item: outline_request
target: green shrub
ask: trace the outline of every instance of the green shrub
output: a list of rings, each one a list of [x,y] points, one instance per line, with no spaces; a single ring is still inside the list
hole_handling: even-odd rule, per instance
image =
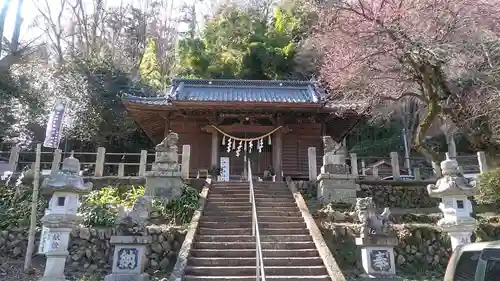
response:
[[[180,224],[184,224],[189,222],[194,212],[198,207],[199,196],[199,192],[194,188],[188,185],[185,185],[180,199],[167,201],[168,200],[153,200],[153,210],[159,216],[171,223]]]
[[[26,185],[7,186],[3,185],[0,188],[0,229],[16,228],[29,227],[30,222],[31,208],[32,194],[33,190],[32,186]],[[40,220],[44,213],[44,211],[47,205],[47,200],[39,195],[37,215],[37,224],[40,225]]]
[[[117,214],[118,206],[122,205],[127,208],[131,208],[137,197],[144,195],[144,187],[126,186],[126,188],[119,187],[119,188],[108,186],[92,192],[82,198],[82,204],[79,209],[79,213],[84,219],[83,224],[86,226],[97,226],[102,227],[114,225]]]
[[[474,198],[477,203],[484,204],[500,204],[500,167],[495,169],[487,172],[480,175],[479,180],[479,184],[478,191]]]
[[[140,186],[127,186],[113,187],[109,186],[101,189],[93,191],[81,199],[82,203],[78,211],[83,218],[83,225],[89,227],[110,227],[114,225],[117,214],[118,206],[123,205],[127,208],[132,208],[134,203],[138,197],[144,195],[144,187]],[[20,185],[16,186],[0,186],[0,229],[28,227],[30,218],[31,206],[32,187],[27,185]],[[196,189],[186,185],[184,187],[182,196],[176,200],[153,200],[153,209],[162,220],[170,223],[183,224],[189,222],[193,213],[198,207],[199,193]],[[48,204],[47,200],[40,196],[39,198],[37,214],[37,222],[38,226]]]

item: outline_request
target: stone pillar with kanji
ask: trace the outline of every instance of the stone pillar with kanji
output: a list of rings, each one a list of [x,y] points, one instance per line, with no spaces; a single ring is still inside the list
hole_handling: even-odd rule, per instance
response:
[[[46,264],[44,274],[40,281],[66,281],[64,273],[67,255],[69,255],[68,248],[71,230],[80,225],[82,218],[77,215],[77,210],[80,204],[80,195],[86,194],[90,192],[92,188],[92,183],[85,183],[79,174],[80,170],[80,162],[71,155],[71,156],[63,160],[62,169],[54,173],[43,181],[41,190],[42,194],[50,196],[49,206],[48,211],[42,219],[42,225],[48,229],[47,242],[47,247],[44,251],[46,256]]]
[[[386,207],[380,215],[376,211],[376,207],[371,197],[357,198],[355,208],[361,228],[359,237],[356,237],[356,243],[361,249],[361,262],[363,270],[361,277],[370,279],[372,278],[397,279],[396,273],[395,262],[394,248],[398,243],[397,235],[389,223],[390,210]]]
[[[453,250],[459,245],[471,243],[471,236],[477,225],[477,221],[470,215],[473,211],[472,204],[468,198],[472,197],[476,191],[476,181],[470,181],[461,174],[458,164],[456,160],[448,158],[442,162],[440,166],[442,175],[435,184],[428,185],[427,190],[430,196],[441,199],[439,206],[444,215],[442,219],[437,223],[443,230],[449,234]]]

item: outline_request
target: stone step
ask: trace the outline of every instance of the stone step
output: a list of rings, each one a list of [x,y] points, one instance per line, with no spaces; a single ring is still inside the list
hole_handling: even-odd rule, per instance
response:
[[[196,276],[186,275],[183,280],[186,281],[245,281],[255,281],[257,277],[243,276]],[[291,275],[284,276],[274,276],[266,275],[266,280],[269,281],[332,281],[328,275],[302,276],[289,276]]]
[[[206,205],[209,206],[214,205],[219,206],[223,206],[240,207],[251,206],[251,203],[247,201],[242,201],[236,202],[228,200],[220,201],[214,201],[210,199],[208,199]],[[274,207],[272,206],[279,207],[295,207],[297,206],[295,202],[293,201],[283,202],[285,201],[256,201],[256,207]]]
[[[235,216],[251,216],[252,213],[250,209],[250,211],[228,211],[226,210],[223,212],[218,211],[214,210],[204,210],[203,212],[203,216],[219,216],[221,215],[230,217]],[[259,217],[262,216],[273,216],[284,217],[288,216],[293,217],[302,217],[302,213],[299,211],[261,211],[257,208],[257,214]]]
[[[196,241],[201,242],[255,242],[255,237],[251,235],[224,235],[226,236],[220,235],[197,235],[195,238]],[[308,242],[312,241],[311,235],[261,235],[260,238],[262,242]]]
[[[255,242],[202,242],[194,241],[194,248],[197,249],[255,249]],[[306,242],[261,242],[262,249],[281,249],[285,250],[306,249],[314,249],[315,245],[313,241]]]
[[[245,228],[253,226],[251,221],[240,221],[242,222],[234,221],[203,221],[203,220],[198,223],[200,227],[225,229],[230,228]],[[306,228],[306,225],[304,221],[298,222],[259,222],[259,227],[269,229],[276,228],[280,229],[287,228]]]
[[[237,258],[231,257],[225,258],[203,257],[190,257],[188,260],[188,266],[255,266],[256,262],[255,257],[249,257]],[[319,257],[277,257],[273,258],[264,258],[263,261],[266,268],[269,266],[322,266],[324,261]]]
[[[185,271],[185,275],[219,276],[255,276],[256,270],[256,266],[186,266]],[[265,266],[265,273],[269,275],[299,275],[297,276],[306,275],[323,275],[327,274],[326,267],[322,266]]]
[[[250,199],[248,195],[245,195],[240,197],[226,196],[222,196],[216,195],[214,196],[210,196],[209,195],[208,200],[213,201],[226,201],[237,202],[241,201],[246,202],[250,202]],[[255,198],[256,202],[263,201],[282,201],[286,200],[287,201],[295,202],[294,198],[290,195],[285,195],[283,196],[256,196]]]
[[[252,221],[252,216],[250,215],[231,216],[219,215],[208,215],[204,214],[200,221],[212,221],[221,222],[225,221],[234,222],[245,222]],[[297,216],[265,216],[257,214],[258,221],[261,222],[304,222],[304,218]]]
[[[200,227],[198,230],[197,235],[252,235],[251,227],[245,228],[225,228],[221,229],[207,228]],[[262,228],[259,227],[260,233],[261,236],[266,235],[310,235],[309,229],[305,228],[281,228],[283,229],[276,228],[272,229]]]
[[[249,202],[247,206],[235,206],[219,204],[210,204],[210,202],[207,202],[207,204],[204,209],[205,210],[216,210],[237,211],[250,211],[252,210],[252,206]],[[297,211],[297,205],[291,206],[293,205],[287,206],[263,206],[259,204],[257,207],[257,210],[262,211],[281,211],[279,212],[288,211]]]
[[[256,254],[255,247],[255,243],[253,249],[191,249],[190,253],[190,257],[197,257],[218,258],[222,257],[231,258],[255,258]],[[301,257],[320,257],[315,247],[308,249],[298,249],[290,250],[274,249],[276,250],[268,249],[263,249],[262,252],[264,258],[272,258],[270,257],[278,258]]]

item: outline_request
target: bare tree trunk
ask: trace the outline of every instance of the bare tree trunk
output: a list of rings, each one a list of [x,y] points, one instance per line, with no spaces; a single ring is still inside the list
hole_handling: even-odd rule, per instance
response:
[[[16,15],[15,25],[11,41],[11,51],[12,53],[16,53],[18,51],[19,45],[20,32],[23,19],[21,15],[22,8],[23,2],[25,0],[19,0],[18,3]]]
[[[1,47],[4,35],[5,22],[6,20],[7,12],[11,3],[11,0],[5,0],[4,5],[0,13],[0,47]]]

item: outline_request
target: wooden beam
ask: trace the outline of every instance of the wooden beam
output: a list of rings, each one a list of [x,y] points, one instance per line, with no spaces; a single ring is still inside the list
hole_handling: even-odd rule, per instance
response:
[[[276,128],[276,126],[249,125],[235,124],[231,125],[226,125],[218,126],[218,128],[226,133],[230,134],[231,133],[255,133],[264,134],[268,133]],[[215,130],[212,125],[208,125],[203,127],[202,130],[210,133]],[[285,126],[280,130],[285,134],[287,133],[292,130],[287,126]]]

